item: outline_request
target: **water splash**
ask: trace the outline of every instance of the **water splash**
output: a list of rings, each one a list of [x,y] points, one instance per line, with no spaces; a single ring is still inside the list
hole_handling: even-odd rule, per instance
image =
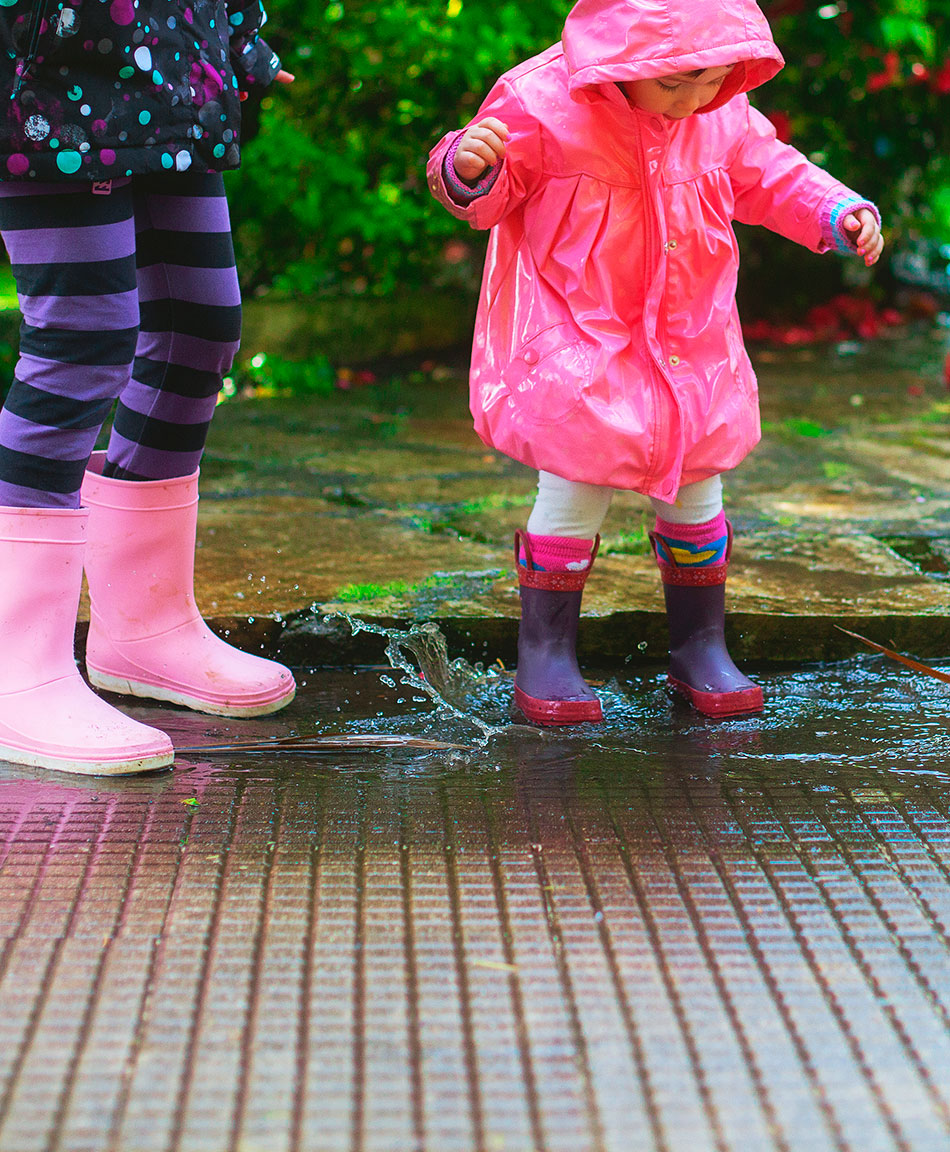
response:
[[[407,631],[387,627],[338,612],[334,617],[346,620],[354,635],[365,632],[382,636],[386,641],[385,655],[393,669],[403,674],[402,685],[425,694],[437,708],[474,727],[480,732],[482,744],[507,731],[508,726],[491,725],[472,711],[472,698],[479,691],[498,685],[501,679],[497,672],[484,669],[480,664],[472,665],[461,657],[449,658],[447,639],[435,623],[427,622],[412,625]]]

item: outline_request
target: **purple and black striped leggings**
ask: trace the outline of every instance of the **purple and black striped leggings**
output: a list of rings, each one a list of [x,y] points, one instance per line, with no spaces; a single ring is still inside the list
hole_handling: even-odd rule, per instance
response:
[[[134,480],[167,479],[191,474],[198,466],[223,376],[230,368],[240,338],[240,300],[223,179],[218,173],[135,176],[115,181],[106,195],[89,183],[46,184],[0,183],[0,232],[12,263],[23,318],[15,377],[0,415],[0,506],[78,508],[82,477],[101,426],[117,400],[105,471],[111,477]]]

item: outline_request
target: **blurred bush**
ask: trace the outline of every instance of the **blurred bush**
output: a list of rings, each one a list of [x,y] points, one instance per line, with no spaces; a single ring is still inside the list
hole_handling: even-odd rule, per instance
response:
[[[334,0],[269,0],[268,38],[297,78],[290,90],[268,93],[260,112],[259,133],[245,146],[243,170],[229,178],[243,274],[249,287],[273,285],[284,293],[384,295],[423,284],[475,288],[484,241],[432,202],[425,181],[425,157],[438,136],[470,119],[496,75],[556,39],[569,5],[558,0],[532,0],[531,4],[477,0]]]
[[[442,133],[467,122],[498,74],[556,40],[570,4],[559,0],[532,0],[531,4],[475,0],[267,0],[271,21],[266,34],[297,79],[291,89],[268,93],[260,110],[250,110],[244,168],[228,178],[246,288],[292,295],[387,296],[424,285],[471,290],[477,285],[484,239],[448,215],[427,194],[424,169],[427,152]],[[950,240],[950,0],[766,0],[763,5],[788,64],[783,73],[753,97],[784,137],[882,207],[891,240],[912,244],[928,235]],[[772,290],[779,302],[800,293],[815,301],[815,259],[780,240],[742,230],[752,286],[749,303]],[[829,294],[837,288],[843,262],[827,261],[821,272]]]

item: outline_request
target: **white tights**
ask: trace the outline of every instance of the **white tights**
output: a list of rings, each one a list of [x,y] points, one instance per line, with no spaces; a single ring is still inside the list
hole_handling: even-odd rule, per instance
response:
[[[589,539],[595,537],[601,528],[614,492],[612,488],[571,481],[541,470],[539,477],[537,498],[527,523],[527,531],[531,534]],[[681,488],[674,505],[650,497],[654,511],[660,518],[675,524],[703,524],[717,516],[723,507],[721,476],[717,475]]]

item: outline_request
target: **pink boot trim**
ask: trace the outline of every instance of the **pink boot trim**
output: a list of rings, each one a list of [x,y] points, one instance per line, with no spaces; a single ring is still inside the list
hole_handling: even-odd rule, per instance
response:
[[[281,664],[239,650],[214,635],[200,616],[194,597],[193,584],[199,474],[162,481],[135,482],[101,477],[103,453],[96,453],[83,483],[82,500],[91,512],[86,564],[92,610],[85,663],[92,683],[106,690],[167,701],[214,715],[248,717],[269,714],[287,705],[296,694],[292,673]]]
[[[72,655],[88,514],[81,510],[0,508],[0,640],[3,658],[0,662],[0,757],[19,764],[85,775],[116,775],[150,771],[171,765],[175,753],[168,735],[131,719],[94,694],[81,678]]]
[[[762,689],[756,685],[738,691],[723,693],[700,691],[681,681],[668,675],[668,683],[678,692],[698,711],[704,715],[712,717],[727,717],[736,715],[757,713],[763,710],[764,702]]]
[[[528,695],[515,685],[514,694],[514,706],[532,723],[544,726],[571,725],[590,722],[595,723],[603,720],[602,706],[598,699],[588,700],[539,700]]]

